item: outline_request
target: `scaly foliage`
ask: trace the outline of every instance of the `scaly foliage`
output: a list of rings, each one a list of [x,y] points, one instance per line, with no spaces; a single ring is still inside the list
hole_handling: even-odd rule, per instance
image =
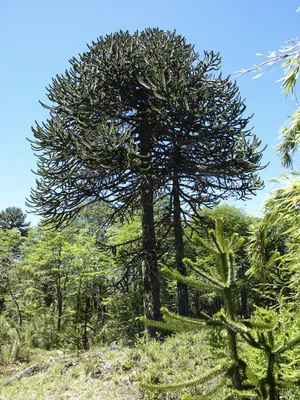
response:
[[[234,252],[238,250],[242,243],[234,233],[231,239],[225,239],[221,220],[216,220],[216,230],[210,230],[209,234],[210,240],[199,240],[199,245],[211,251],[215,256],[217,262],[214,268],[205,274],[201,273],[199,266],[193,266],[193,270],[199,277],[190,277],[191,281],[196,279],[204,282],[213,289],[217,290],[223,301],[223,309],[212,316],[201,312],[198,319],[194,319],[175,315],[163,309],[164,320],[158,327],[178,331],[197,331],[212,327],[226,332],[227,339],[225,360],[221,360],[219,366],[204,375],[204,379],[221,377],[208,393],[204,393],[200,396],[190,397],[185,395],[182,399],[199,399],[216,398],[220,399],[239,398],[243,399],[254,398],[266,400],[279,400],[281,394],[285,393],[287,381],[290,389],[299,387],[300,378],[296,372],[292,377],[285,374],[284,361],[288,364],[287,355],[290,350],[298,348],[300,341],[300,335],[296,334],[295,325],[290,316],[287,325],[293,325],[291,337],[287,338],[289,327],[282,333],[281,317],[280,310],[259,309],[248,319],[244,319],[238,316],[237,311],[236,292],[237,270],[234,260]],[[151,391],[174,390],[185,387],[184,382],[171,385],[148,385],[144,388]],[[261,359],[264,359],[264,366],[260,372],[247,354],[256,351]],[[178,279],[178,272],[167,269],[167,274],[174,279]],[[188,385],[201,383],[201,376],[193,381],[188,382]],[[155,324],[155,322],[143,319],[144,323]],[[194,265],[190,260],[188,265]],[[181,277],[188,283],[185,277]]]

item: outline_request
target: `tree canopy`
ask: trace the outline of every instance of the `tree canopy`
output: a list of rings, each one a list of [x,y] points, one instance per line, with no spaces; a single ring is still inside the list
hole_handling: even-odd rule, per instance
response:
[[[202,60],[181,35],[156,29],[149,29],[139,33],[120,32],[100,38],[90,46],[88,52],[70,60],[71,68],[62,75],[55,78],[48,89],[50,117],[46,122],[33,128],[34,138],[32,147],[38,154],[38,183],[32,194],[30,203],[42,216],[58,222],[75,215],[86,203],[101,199],[117,207],[119,211],[130,210],[138,205],[140,198],[138,191],[144,176],[151,177],[155,188],[171,191],[175,173],[181,181],[181,200],[191,205],[197,203],[208,204],[231,192],[243,198],[261,188],[262,184],[257,175],[262,154],[259,148],[260,142],[247,126],[249,118],[244,116],[245,106],[240,97],[237,86],[228,79],[216,74],[222,65],[219,53],[205,52]]]
[[[8,207],[0,213],[0,228],[4,230],[12,229],[16,229],[24,236],[26,235],[30,226],[30,222],[25,222],[27,215],[23,213],[21,209],[16,207]]]

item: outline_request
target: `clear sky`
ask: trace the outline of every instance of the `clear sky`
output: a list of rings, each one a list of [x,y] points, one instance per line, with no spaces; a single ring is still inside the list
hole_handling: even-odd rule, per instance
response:
[[[31,128],[35,120],[40,122],[47,118],[47,112],[39,105],[38,100],[46,102],[45,89],[51,82],[51,78],[68,68],[68,60],[87,49],[86,44],[100,36],[120,30],[128,30],[132,32],[149,27],[157,27],[167,30],[175,30],[180,34],[184,35],[200,54],[204,50],[211,50],[219,51],[223,58],[223,73],[234,75],[236,71],[252,66],[263,60],[255,55],[278,49],[284,41],[298,36],[300,16],[296,11],[300,4],[295,0],[184,0],[155,0],[149,1],[139,0],[115,1],[91,0],[53,0],[49,1],[27,0],[0,0],[0,45],[1,51],[0,76],[0,211],[11,205],[25,209],[25,198],[29,196],[31,187],[34,186],[35,177],[31,170],[35,168],[35,158],[26,139],[32,137]],[[251,214],[258,214],[262,202],[272,189],[272,184],[268,183],[268,179],[276,177],[281,173],[280,163],[274,149],[280,128],[297,105],[291,100],[285,100],[281,92],[280,84],[275,81],[281,77],[282,71],[276,70],[266,74],[262,78],[253,80],[253,75],[247,75],[237,79],[241,94],[246,100],[248,115],[255,113],[252,122],[255,134],[268,146],[264,156],[264,163],[271,163],[261,174],[266,183],[266,189],[260,192],[253,200],[237,204]],[[29,219],[34,223],[38,220],[34,215],[28,215]]]

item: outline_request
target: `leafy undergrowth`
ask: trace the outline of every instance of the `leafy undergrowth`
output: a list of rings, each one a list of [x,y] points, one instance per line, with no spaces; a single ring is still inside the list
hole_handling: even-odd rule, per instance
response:
[[[12,363],[0,366],[0,399],[27,399],[50,399],[72,399],[91,400],[95,399],[116,400],[136,400],[140,399],[171,400],[179,400],[181,395],[173,393],[163,393],[159,394],[143,393],[139,386],[139,382],[167,384],[176,381],[188,380],[205,371],[212,365],[211,358],[211,353],[202,335],[185,334],[167,338],[163,343],[152,341],[139,340],[134,347],[129,347],[118,345],[94,349],[89,352],[78,354],[60,351],[33,351],[29,363]],[[33,364],[36,364],[35,370],[29,376],[25,375],[7,384],[9,379]]]

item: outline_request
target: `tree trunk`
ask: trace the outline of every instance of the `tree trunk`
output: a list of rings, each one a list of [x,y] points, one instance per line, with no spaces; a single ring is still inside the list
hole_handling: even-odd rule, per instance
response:
[[[275,378],[275,373],[274,369],[276,358],[275,359],[275,354],[272,353],[271,349],[268,345],[265,350],[267,354],[268,364],[267,377],[267,381],[269,388],[269,395],[268,399],[271,400],[279,400],[279,394]],[[268,335],[272,335],[271,331]]]
[[[244,282],[244,283],[241,287],[241,293],[240,291],[241,301],[241,316],[246,319],[249,318],[249,312],[248,297],[248,293],[246,285],[246,282]],[[244,278],[247,270],[247,267],[243,264],[245,263],[241,263],[241,270],[240,272],[242,277]]]
[[[61,290],[58,287],[57,294],[57,310],[58,314],[57,325],[57,333],[60,333],[61,329],[61,325],[63,310],[63,302]]]
[[[175,248],[176,255],[175,258],[176,268],[182,275],[186,276],[186,267],[183,261],[184,255],[184,250],[183,233],[181,220],[180,196],[178,175],[176,171],[174,174],[173,187],[174,216],[173,217],[174,230]],[[177,282],[178,309],[178,313],[183,316],[189,316],[189,311],[188,290],[187,285],[181,282]]]
[[[246,319],[249,318],[249,314],[248,299],[248,295],[247,290],[245,286],[242,286],[241,289],[241,316]]]
[[[87,297],[85,300],[84,319],[84,328],[82,338],[82,345],[84,350],[87,351],[89,348],[88,331],[87,326],[88,328],[89,314],[89,313],[91,305],[90,299]]]
[[[144,314],[146,318],[157,321],[161,321],[160,302],[160,286],[158,268],[156,249],[156,245],[153,202],[154,196],[152,170],[150,157],[151,151],[151,140],[150,136],[151,132],[145,123],[145,125],[140,132],[140,153],[142,157],[142,167],[144,172],[141,175],[141,185],[140,190],[141,196],[142,218],[142,241],[144,258],[143,256],[143,296]],[[146,327],[151,337],[158,337],[158,329],[151,327]]]
[[[229,352],[231,360],[235,363],[232,369],[232,373],[231,378],[234,388],[241,390],[242,388],[242,383],[240,367],[238,352],[237,339],[237,334],[227,328],[227,336]],[[230,287],[224,289],[224,294],[223,294],[225,306],[225,313],[230,322],[235,320],[235,312],[234,314],[235,307],[233,297],[232,288]]]

